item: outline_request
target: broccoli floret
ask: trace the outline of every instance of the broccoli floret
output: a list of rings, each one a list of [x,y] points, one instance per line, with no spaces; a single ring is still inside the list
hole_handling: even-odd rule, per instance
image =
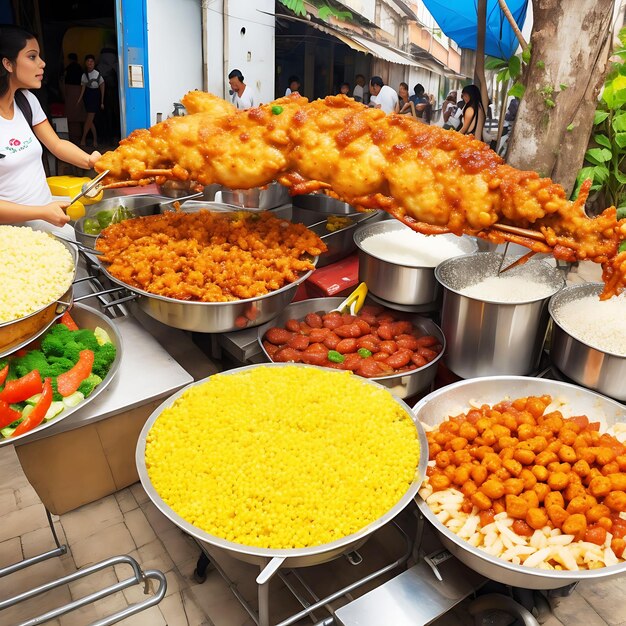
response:
[[[56,377],[51,379],[51,384],[53,392],[53,401],[61,401],[63,400],[63,396],[58,392],[57,381]]]
[[[96,338],[93,330],[87,329],[80,329],[82,330],[72,331],[72,340],[79,344],[84,348],[81,349],[87,349],[91,350],[95,352],[99,348],[99,344]]]
[[[116,349],[113,343],[107,343],[99,347],[94,353],[94,363],[92,369],[92,373],[103,378],[105,377],[110,367],[116,356]]]
[[[49,366],[44,354],[39,350],[32,350],[25,355],[15,359],[13,363],[13,370],[18,379],[33,370],[38,370],[42,378],[48,375],[47,371]]]
[[[74,365],[72,361],[64,357],[49,357],[48,360],[47,376],[55,377],[70,370]]]
[[[80,353],[83,348],[82,345],[72,340],[71,340],[66,343],[64,347],[63,356],[67,359],[72,362],[72,366],[78,362]]]
[[[82,393],[86,398],[92,393],[96,386],[102,382],[102,378],[99,376],[94,374],[90,374],[86,379],[82,381],[82,382],[78,388],[78,391]]]
[[[64,346],[71,338],[71,331],[63,324],[56,324],[47,332],[41,343],[41,348],[44,354],[52,356],[62,356],[64,351]]]

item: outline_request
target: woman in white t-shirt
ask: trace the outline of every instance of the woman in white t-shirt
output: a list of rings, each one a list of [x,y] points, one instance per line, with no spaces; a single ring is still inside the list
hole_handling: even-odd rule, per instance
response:
[[[91,169],[101,155],[95,151],[90,155],[68,141],[60,139],[48,121],[37,99],[27,90],[41,88],[45,64],[41,58],[39,45],[34,35],[19,27],[0,24],[0,223],[16,223],[37,219],[44,220],[56,226],[62,226],[70,220],[63,210],[70,204],[66,202],[53,201],[46,180],[42,159],[42,144],[59,159],[84,169]],[[20,106],[15,95],[18,91],[25,97],[19,101],[28,103]],[[31,115],[31,125],[27,120],[29,108]]]

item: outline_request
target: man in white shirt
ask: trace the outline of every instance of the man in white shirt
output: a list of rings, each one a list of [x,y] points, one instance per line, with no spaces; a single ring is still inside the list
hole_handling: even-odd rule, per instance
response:
[[[244,77],[240,70],[234,69],[228,75],[230,87],[233,92],[233,104],[239,109],[248,109],[255,106],[251,89],[244,83]]]
[[[356,84],[353,90],[353,98],[358,102],[364,102],[364,93],[365,77],[361,74],[357,74],[355,77]]]
[[[394,112],[398,99],[397,93],[390,87],[384,84],[382,78],[378,76],[375,76],[370,79],[370,92],[372,95],[371,101],[375,101],[375,108],[379,108],[388,114]]]

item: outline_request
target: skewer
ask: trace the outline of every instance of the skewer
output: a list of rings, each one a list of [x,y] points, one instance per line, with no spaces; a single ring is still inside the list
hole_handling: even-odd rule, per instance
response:
[[[534,239],[540,241],[545,241],[545,236],[541,232],[528,229],[521,228],[504,224],[495,223],[497,224],[493,224],[491,228],[523,237]]]

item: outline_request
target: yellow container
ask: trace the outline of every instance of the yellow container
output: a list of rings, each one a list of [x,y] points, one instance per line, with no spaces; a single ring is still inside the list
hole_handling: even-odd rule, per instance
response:
[[[65,176],[53,176],[46,179],[52,195],[59,196],[65,196],[74,197],[81,191],[83,184],[92,180],[91,178],[87,177]],[[84,205],[93,204],[102,200],[103,192],[100,192],[96,197],[92,198],[83,197],[79,201]]]

